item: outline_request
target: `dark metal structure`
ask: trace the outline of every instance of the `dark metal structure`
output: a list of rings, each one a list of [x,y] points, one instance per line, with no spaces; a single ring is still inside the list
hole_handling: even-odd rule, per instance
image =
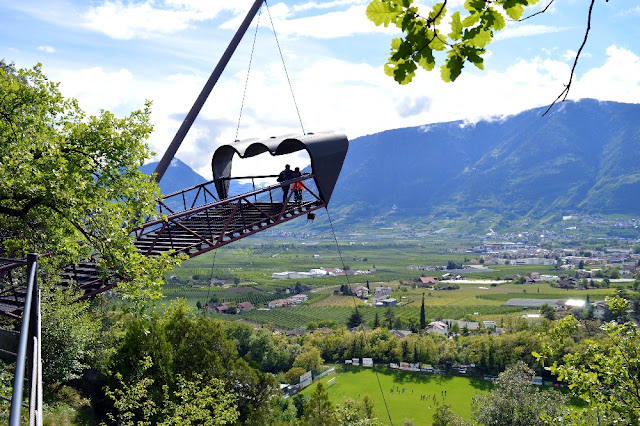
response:
[[[212,159],[212,170],[217,192],[221,198],[227,198],[233,156],[237,155],[241,158],[247,158],[268,152],[273,156],[282,155],[304,150],[309,154],[314,180],[318,188],[320,200],[328,204],[341,170],[348,148],[348,140],[345,135],[330,131],[317,133],[308,133],[304,135],[289,135],[274,137],[264,140],[250,139],[219,147],[215,152]]]
[[[302,192],[302,199],[298,202],[293,200],[293,191],[289,191],[288,197],[282,202],[282,184],[278,183],[248,192],[221,199],[214,194],[216,181],[211,181],[165,196],[158,204],[158,212],[166,215],[166,219],[150,220],[134,231],[136,247],[144,254],[151,256],[166,252],[194,257],[291,220],[301,217],[308,217],[313,211],[328,206],[316,181],[325,183],[325,191],[334,187],[313,173],[309,173],[283,184],[290,185],[296,182],[302,182],[305,188]],[[86,262],[67,269],[64,274],[64,281],[74,284],[85,292],[85,297],[90,297],[111,289],[117,285],[118,277],[113,276],[107,280],[101,279],[94,262]],[[219,177],[218,181],[227,183],[238,178]],[[275,179],[277,175],[253,177]]]
[[[181,144],[214,87],[251,23],[265,0],[255,0],[252,6],[218,63],[180,127],[167,150],[158,164],[155,171],[156,177],[156,182],[160,182],[163,176]]]

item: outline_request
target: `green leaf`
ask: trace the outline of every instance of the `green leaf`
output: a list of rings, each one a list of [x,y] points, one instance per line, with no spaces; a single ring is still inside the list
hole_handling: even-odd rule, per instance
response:
[[[395,64],[389,63],[388,63],[384,65],[384,73],[391,77],[394,77],[396,68]]]
[[[482,11],[485,7],[486,3],[485,4],[485,0],[466,0],[464,6],[466,10],[473,13],[474,12],[478,12]]]
[[[484,49],[472,49],[467,52],[465,52],[467,55],[467,59],[472,63],[478,68],[482,70],[484,70],[483,59],[478,53],[484,53]]]
[[[403,11],[402,7],[389,2],[378,0],[372,0],[366,10],[367,17],[378,26],[383,25],[387,27],[401,15]]]
[[[487,28],[499,31],[505,28],[506,24],[502,15],[493,8],[489,7],[482,15],[482,20]]]
[[[524,12],[524,7],[520,4],[516,3],[510,6],[507,6],[507,2],[503,7],[505,11],[510,18],[514,20],[519,20]]]
[[[449,57],[441,67],[441,77],[443,81],[447,82],[451,82],[455,81],[460,74],[464,65],[463,58],[460,57],[453,52],[452,51]]]
[[[426,47],[420,54],[416,55],[416,59],[419,66],[428,71],[434,70],[435,64],[435,59],[432,50]]]
[[[480,21],[481,15],[480,13],[476,12],[472,13],[468,16],[462,21],[462,27],[467,28],[471,27]]]
[[[461,39],[462,35],[462,24],[460,18],[460,13],[461,12],[457,11],[452,15],[452,20],[451,27],[452,31],[449,34],[449,38],[456,41]]]
[[[446,14],[446,8],[444,3],[438,3],[433,6],[432,10],[429,14],[429,20],[435,23],[436,25],[440,23],[440,22]]]
[[[401,59],[396,61],[390,58],[389,62],[385,66],[385,73],[393,77],[395,81],[403,85],[410,83],[412,79],[415,75],[415,71],[417,67],[413,60],[405,60]]]
[[[437,51],[441,51],[445,50],[447,46],[445,37],[441,35],[441,34],[437,32],[434,34],[430,32],[429,34],[429,38],[433,40],[431,42],[429,45],[432,49]]]
[[[492,33],[490,30],[486,30],[480,27],[478,27],[466,32],[465,37],[468,41],[469,46],[479,47],[484,48],[492,39]]]

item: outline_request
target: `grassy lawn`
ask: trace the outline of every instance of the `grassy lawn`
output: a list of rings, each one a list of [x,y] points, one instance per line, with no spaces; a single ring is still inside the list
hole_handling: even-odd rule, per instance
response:
[[[491,383],[480,379],[447,375],[437,375],[398,371],[380,367],[376,368],[378,375],[371,369],[360,367],[350,367],[344,372],[342,366],[337,366],[336,370],[337,374],[326,377],[320,380],[325,384],[329,379],[336,377],[335,384],[327,388],[332,404],[340,404],[345,398],[360,399],[367,394],[375,400],[375,408],[378,419],[385,424],[390,424],[385,407],[385,400],[389,409],[389,413],[394,424],[402,424],[402,420],[406,418],[411,419],[417,425],[430,425],[435,407],[434,394],[437,402],[442,402],[443,398],[457,414],[468,420],[471,418],[470,401],[475,394],[485,392],[491,389]],[[316,382],[302,392],[306,395],[310,395],[316,385]],[[421,400],[421,395],[427,396],[426,400]],[[384,401],[380,390],[380,386],[384,395]]]

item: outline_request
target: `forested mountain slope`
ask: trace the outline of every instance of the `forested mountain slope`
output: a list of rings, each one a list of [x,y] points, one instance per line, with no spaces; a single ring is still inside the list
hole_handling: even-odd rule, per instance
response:
[[[640,214],[640,105],[590,100],[558,104],[547,116],[542,117],[543,107],[500,119],[469,124],[460,121],[385,131],[352,140],[347,158],[332,201],[334,207],[349,215],[377,215],[397,206],[398,213],[409,215],[461,216],[472,215],[482,210],[519,217],[528,215],[535,218],[554,213],[566,212]]]

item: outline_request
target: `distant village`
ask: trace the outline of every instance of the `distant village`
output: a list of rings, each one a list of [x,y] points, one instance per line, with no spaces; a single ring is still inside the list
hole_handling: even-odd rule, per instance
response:
[[[371,273],[377,271],[373,268],[368,270],[357,270],[334,268],[316,268],[306,272],[293,272],[289,271],[273,273],[271,278],[278,279],[292,279],[315,278],[330,276],[360,275],[372,274]]]
[[[491,265],[509,265],[554,266],[559,272],[555,276],[536,273],[505,275],[490,284],[511,281],[522,284],[551,283],[556,287],[566,289],[586,289],[609,285],[610,281],[631,281],[640,274],[640,254],[628,248],[609,248],[588,252],[578,248],[546,249],[533,244],[508,242],[488,242],[474,247],[451,249],[443,253],[471,254],[464,265],[433,266],[429,265],[408,265],[407,269],[421,271],[422,276],[403,284],[433,290],[454,290],[459,288],[455,281],[472,280],[474,273],[491,271]],[[370,289],[367,281],[367,286],[361,285],[343,288],[336,292],[361,298],[367,306],[387,308],[399,305],[398,300],[391,296],[391,287],[380,286]],[[366,275],[377,271],[373,268],[366,270],[357,270],[334,268],[317,268],[306,271],[288,271],[271,273],[272,278],[279,280],[306,279],[330,276]],[[298,284],[286,288],[282,291],[289,297],[269,301],[263,309],[272,309],[298,306],[309,300],[310,286]],[[539,308],[542,302],[561,312],[577,307],[585,301],[529,299],[512,299],[504,304],[524,308]],[[235,304],[228,302],[217,303],[209,302],[204,306],[205,310],[233,314],[254,309],[253,303],[246,301]],[[449,326],[460,321],[449,320],[430,324],[431,331],[438,333],[449,333]],[[475,330],[492,325],[465,322],[458,327]],[[606,307],[600,302],[595,302],[592,306],[596,319]],[[424,276],[425,272],[437,272],[437,276]]]
[[[602,250],[586,251],[579,248],[545,249],[535,244],[506,242],[488,242],[474,247],[450,249],[439,253],[441,254],[452,253],[475,255],[465,263],[465,272],[471,273],[489,269],[491,265],[540,266],[555,266],[560,270],[584,270],[584,266],[590,266],[589,271],[584,271],[584,277],[589,278],[591,273],[598,272],[594,266],[613,267],[619,270],[619,274],[623,276],[632,276],[640,272],[640,253],[634,253],[631,248],[608,247]],[[409,265],[408,269],[431,271],[441,270],[445,267],[413,265]]]

